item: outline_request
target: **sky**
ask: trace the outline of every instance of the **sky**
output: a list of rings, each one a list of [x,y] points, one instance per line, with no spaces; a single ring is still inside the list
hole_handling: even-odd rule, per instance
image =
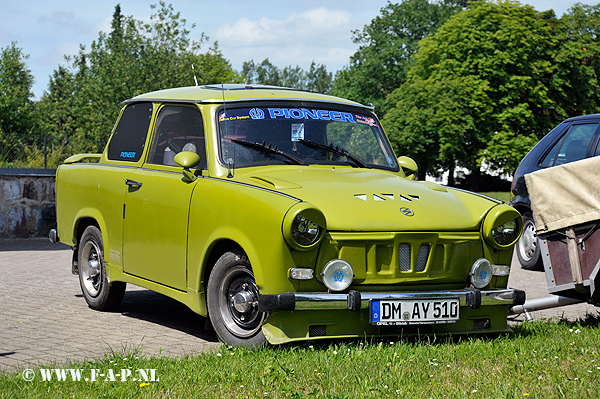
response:
[[[308,69],[312,61],[325,65],[331,73],[344,67],[359,46],[352,41],[354,30],[360,30],[371,22],[388,2],[384,0],[168,0],[187,22],[189,27],[196,25],[189,37],[199,40],[203,32],[211,39],[203,46],[205,51],[216,40],[225,58],[229,60],[233,68],[239,71],[245,61],[253,60],[259,62],[266,58],[280,68],[290,65]],[[0,0],[0,48],[5,48],[14,42],[30,57],[25,62],[35,78],[33,92],[38,99],[47,88],[50,76],[61,65],[67,65],[64,59],[65,55],[77,54],[80,44],[87,46],[97,39],[99,31],[108,32],[116,4],[120,4],[123,14],[130,15],[139,20],[148,20],[152,12],[150,5],[159,1],[127,0]],[[539,11],[553,9],[559,17],[577,0],[526,0],[521,3],[529,4]],[[597,4],[599,0],[593,1],[579,0],[585,4]],[[194,82],[182,82],[183,87]]]

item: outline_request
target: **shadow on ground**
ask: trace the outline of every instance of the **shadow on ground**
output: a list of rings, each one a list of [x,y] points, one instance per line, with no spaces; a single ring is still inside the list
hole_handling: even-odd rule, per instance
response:
[[[115,311],[125,316],[157,324],[183,332],[209,342],[218,342],[216,335],[205,318],[195,313],[186,306],[175,300],[161,294],[148,290],[142,290],[126,291],[122,304]]]
[[[63,243],[58,243],[54,244],[47,238],[0,238],[0,252],[9,251],[51,251],[70,250],[71,248],[67,245]]]

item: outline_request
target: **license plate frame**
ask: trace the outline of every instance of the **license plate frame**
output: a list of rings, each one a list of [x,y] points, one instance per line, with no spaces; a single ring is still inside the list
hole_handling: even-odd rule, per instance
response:
[[[459,298],[442,298],[440,299],[392,299],[370,300],[369,305],[369,318],[370,324],[381,326],[408,325],[441,324],[457,323],[460,319],[460,302]]]

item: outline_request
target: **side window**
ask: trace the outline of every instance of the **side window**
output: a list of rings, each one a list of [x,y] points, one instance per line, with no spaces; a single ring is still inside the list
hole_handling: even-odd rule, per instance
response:
[[[175,155],[182,151],[191,151],[197,153],[200,157],[201,161],[198,167],[202,169],[206,168],[205,144],[202,116],[200,112],[195,106],[168,105],[161,108],[158,115],[152,144],[150,150],[149,163],[173,166],[177,166],[174,160]]]
[[[128,105],[123,112],[108,147],[107,155],[109,159],[113,160],[137,162],[142,156],[152,114],[152,103],[146,102]]]
[[[598,127],[598,123],[590,124],[573,125],[562,139],[557,142],[544,158],[541,163],[541,166],[553,166],[560,165],[580,160],[586,157],[588,148],[593,137]]]

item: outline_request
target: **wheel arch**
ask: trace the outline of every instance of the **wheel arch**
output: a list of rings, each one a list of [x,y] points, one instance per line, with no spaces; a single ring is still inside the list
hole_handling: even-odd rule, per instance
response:
[[[73,248],[72,267],[72,274],[78,275],[78,261],[80,241],[84,231],[90,226],[96,226],[102,233],[102,230],[98,222],[95,218],[91,217],[82,217],[77,219],[74,227],[74,240],[76,245],[71,248]]]
[[[526,213],[531,213],[531,209],[529,205],[522,203],[518,203],[513,205],[512,205],[521,215],[522,216]]]
[[[247,254],[240,244],[233,240],[224,238],[214,242],[212,244],[209,248],[203,264],[202,271],[200,276],[201,280],[199,284],[202,291],[203,300],[206,304],[206,291],[209,277],[218,259],[224,254],[231,251],[236,250],[242,251],[247,257]]]

